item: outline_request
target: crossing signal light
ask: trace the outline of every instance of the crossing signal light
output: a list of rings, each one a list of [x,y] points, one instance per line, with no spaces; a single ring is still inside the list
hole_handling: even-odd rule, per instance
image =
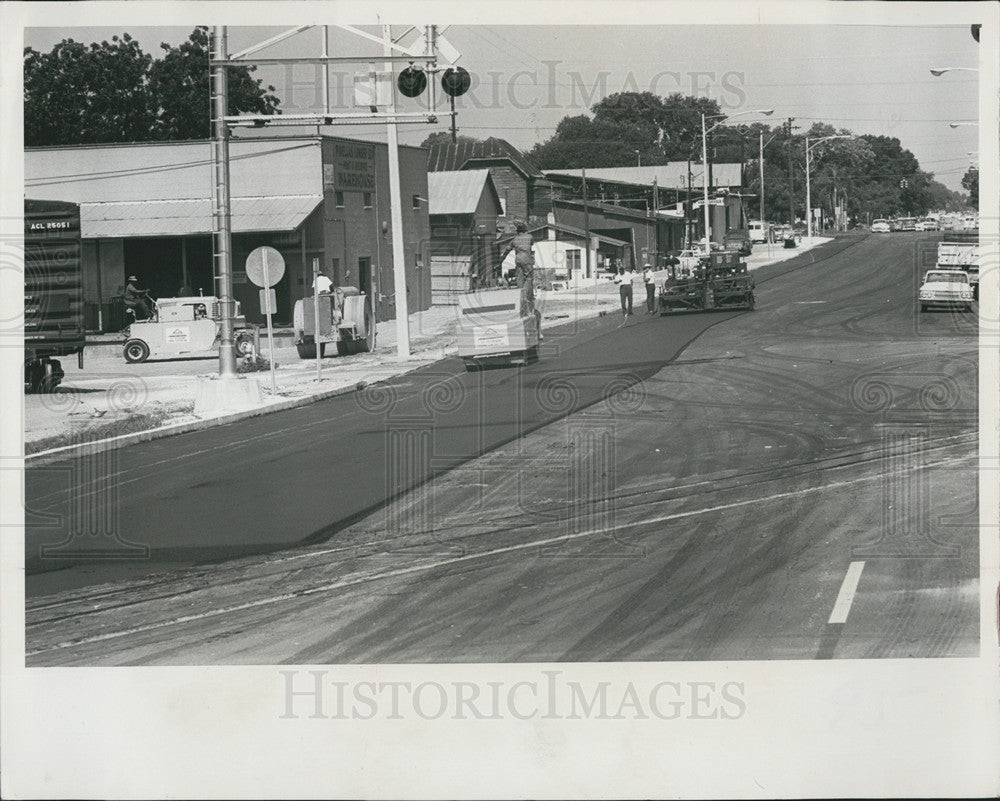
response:
[[[407,97],[411,98],[419,96],[426,88],[427,84],[427,77],[424,72],[413,67],[407,67],[399,73],[397,80],[397,86],[401,94]]]
[[[467,92],[471,85],[471,77],[467,70],[461,67],[449,68],[442,74],[442,88],[445,93],[453,98],[462,95]]]

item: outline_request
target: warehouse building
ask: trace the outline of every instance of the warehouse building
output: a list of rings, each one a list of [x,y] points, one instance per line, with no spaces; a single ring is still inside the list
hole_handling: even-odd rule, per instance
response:
[[[394,285],[387,145],[380,143],[326,136],[231,139],[230,150],[234,296],[252,323],[261,321],[257,287],[248,282],[244,267],[249,252],[261,245],[273,246],[285,257],[286,273],[276,288],[277,324],[290,323],[294,301],[311,294],[313,258],[337,285],[355,285],[372,295],[378,320],[395,319],[396,289]],[[25,194],[31,197],[80,203],[83,244],[84,298],[89,330],[111,316],[111,303],[132,273],[156,297],[175,296],[182,286],[209,296],[215,292],[212,204],[213,165],[211,141],[31,148],[25,151]],[[427,207],[427,150],[403,145],[399,148],[406,291],[410,313],[426,309],[432,304],[429,259],[430,228]]]
[[[674,219],[687,215],[687,237],[689,241],[704,237],[703,188],[703,165],[684,160],[660,165],[586,169],[587,195],[589,200],[623,206]],[[710,218],[713,241],[722,242],[728,230],[746,227],[748,215],[742,192],[743,171],[740,163],[710,164]],[[583,171],[579,169],[546,171],[546,177],[564,192],[564,197],[581,198],[583,189]]]

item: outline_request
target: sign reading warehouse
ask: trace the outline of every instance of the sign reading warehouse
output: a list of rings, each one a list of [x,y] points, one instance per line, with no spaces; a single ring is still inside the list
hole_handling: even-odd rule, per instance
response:
[[[333,142],[332,163],[324,163],[324,191],[359,192],[373,192],[376,186],[374,156],[374,146],[370,144],[342,142]]]

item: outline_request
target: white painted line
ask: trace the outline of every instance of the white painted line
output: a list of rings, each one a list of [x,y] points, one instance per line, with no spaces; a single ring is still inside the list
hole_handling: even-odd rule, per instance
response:
[[[851,563],[846,574],[829,620],[828,624],[842,624],[846,622],[860,579],[865,563],[864,561],[856,561]]]

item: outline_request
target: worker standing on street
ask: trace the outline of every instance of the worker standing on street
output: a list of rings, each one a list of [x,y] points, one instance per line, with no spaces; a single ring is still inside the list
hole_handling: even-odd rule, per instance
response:
[[[627,270],[623,267],[619,267],[619,271],[613,280],[620,286],[620,296],[623,315],[626,318],[632,314],[633,310],[633,283],[637,276],[635,272],[631,269]]]
[[[651,314],[654,312],[655,286],[654,275],[650,264],[648,262],[644,264],[642,275],[646,293],[647,314]]]
[[[535,308],[534,297],[534,267],[533,240],[524,222],[517,222],[515,226],[516,234],[511,242],[500,256],[501,263],[508,254],[513,250],[515,257],[515,276],[517,285],[522,291],[521,297],[522,305],[520,313],[523,318],[530,315],[535,316],[539,340],[543,339],[541,329],[541,312]]]

